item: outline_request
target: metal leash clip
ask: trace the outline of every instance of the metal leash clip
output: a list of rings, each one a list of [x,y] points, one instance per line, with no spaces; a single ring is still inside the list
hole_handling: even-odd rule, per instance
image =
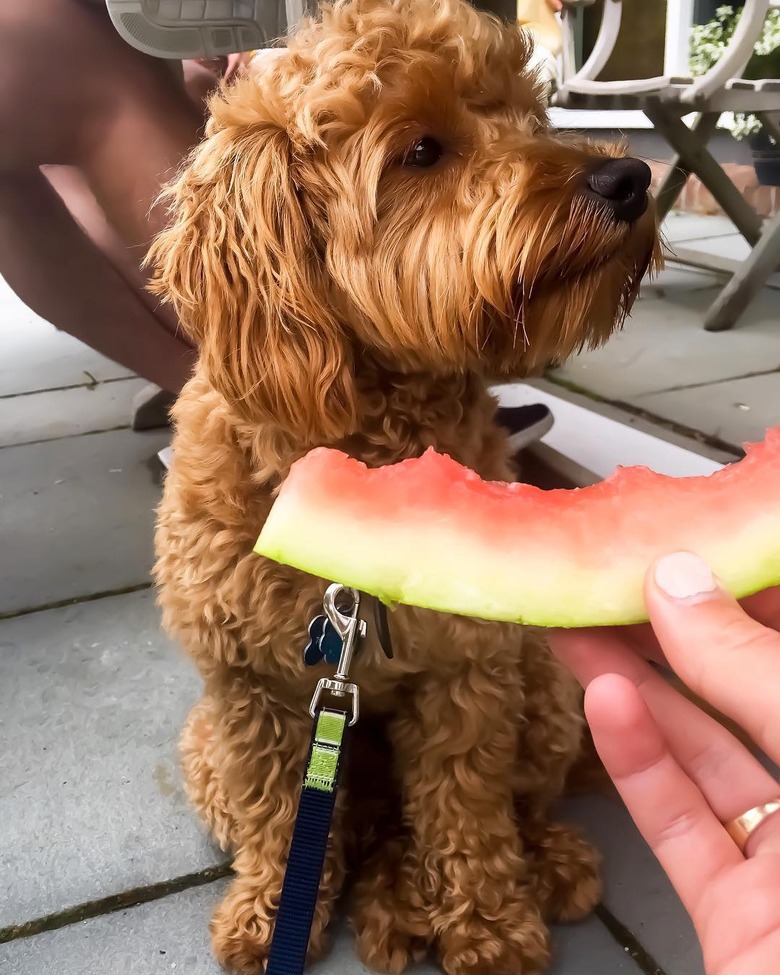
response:
[[[359,716],[359,690],[356,684],[348,680],[348,673],[357,644],[357,640],[366,637],[366,623],[358,617],[360,602],[360,595],[355,589],[344,587],[338,584],[333,584],[326,591],[323,602],[325,614],[342,641],[342,648],[334,677],[320,679],[316,687],[309,709],[310,714],[314,719],[320,705],[321,698],[327,693],[340,697],[348,696],[351,700],[349,727],[355,725]],[[350,604],[347,609],[340,609],[338,603],[339,599],[343,602],[349,598]]]

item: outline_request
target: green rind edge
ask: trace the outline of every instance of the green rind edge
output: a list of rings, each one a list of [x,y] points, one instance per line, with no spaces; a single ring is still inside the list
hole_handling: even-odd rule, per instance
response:
[[[341,585],[354,588],[375,597],[389,607],[401,604],[433,611],[499,622],[507,622],[543,628],[571,628],[623,626],[646,622],[650,619],[647,614],[626,614],[622,616],[616,612],[606,616],[602,614],[584,615],[572,614],[551,617],[547,616],[535,617],[532,610],[518,616],[490,615],[477,617],[463,612],[453,605],[435,605],[423,602],[409,602],[395,593],[373,587],[365,588],[365,580],[357,575],[342,574],[333,579],[325,567],[314,567],[284,555],[278,548],[263,545],[262,532],[253,550],[257,555]],[[742,599],[762,590],[780,584],[780,563],[774,572],[756,576],[730,588],[731,594],[738,599]],[[566,595],[561,593],[561,602],[565,603]]]

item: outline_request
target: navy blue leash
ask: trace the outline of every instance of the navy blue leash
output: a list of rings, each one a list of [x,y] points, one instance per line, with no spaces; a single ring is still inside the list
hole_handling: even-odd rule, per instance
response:
[[[350,715],[346,712],[322,708],[317,712],[314,734],[298,809],[267,968],[267,975],[301,975],[304,969],[337,792],[339,775]]]
[[[332,679],[324,678],[319,681],[310,707],[314,728],[269,956],[266,975],[302,975],[314,916],[349,728],[355,724],[359,715],[359,694],[357,686],[348,680],[348,673],[358,637],[365,636],[366,624],[358,618],[359,593],[334,584],[327,591],[323,602],[327,619],[342,642],[336,674]],[[309,629],[313,641],[322,642],[324,628],[317,618]],[[347,614],[337,607],[337,599],[346,595],[353,601]],[[333,702],[326,708],[320,704],[327,695]]]

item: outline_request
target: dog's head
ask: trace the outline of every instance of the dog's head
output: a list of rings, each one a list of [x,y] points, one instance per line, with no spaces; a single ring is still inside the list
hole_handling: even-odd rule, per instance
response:
[[[338,439],[356,426],[354,372],[365,354],[394,370],[441,374],[476,370],[491,378],[529,373],[587,344],[598,344],[622,321],[656,248],[655,220],[647,204],[648,168],[613,152],[550,135],[537,81],[526,69],[531,43],[522,32],[482,15],[460,0],[339,0],[290,40],[288,47],[213,99],[207,134],[171,190],[172,221],[153,246],[156,290],[172,298],[182,322],[200,344],[203,365],[217,389],[249,418],[269,417],[301,439]]]

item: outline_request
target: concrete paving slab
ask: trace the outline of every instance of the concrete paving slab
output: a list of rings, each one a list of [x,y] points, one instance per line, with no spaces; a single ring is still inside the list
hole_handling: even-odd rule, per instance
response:
[[[147,580],[152,561],[154,509],[161,495],[152,463],[157,451],[168,443],[169,435],[165,430],[141,434],[126,430],[64,439],[35,445],[0,448],[0,518],[4,558],[0,564],[0,614],[139,584]]]
[[[575,356],[552,374],[556,377],[609,399],[626,402],[637,396],[690,385],[717,382],[780,367],[780,328],[778,324],[779,298],[775,291],[765,288],[753,301],[736,328],[726,332],[708,334],[702,327],[704,314],[718,293],[717,289],[673,288],[666,293],[663,301],[639,299],[623,331],[617,333],[600,349]]]
[[[100,355],[66,333],[59,331],[24,305],[1,277],[0,280],[0,397],[33,391],[77,385],[132,375],[124,367]]]
[[[705,975],[699,943],[689,918],[666,876],[617,797],[595,796],[569,800],[565,805],[566,818],[580,823],[604,854],[605,893],[604,904],[631,932],[667,975]]]
[[[733,232],[732,226],[732,232],[724,235],[712,235],[696,236],[689,239],[683,239],[679,238],[671,242],[671,252],[673,256],[677,244],[686,249],[702,255],[706,261],[708,255],[717,258],[726,258],[730,260],[742,261],[749,256],[751,248],[741,235]],[[766,283],[774,289],[780,288],[780,273],[775,273],[769,277]],[[721,275],[721,280],[725,282],[729,277]]]
[[[662,301],[668,299],[676,301],[678,293],[694,290],[700,291],[704,288],[720,288],[726,280],[725,276],[716,274],[711,271],[705,271],[700,268],[669,262],[660,274],[653,278],[645,278],[642,284],[641,301],[653,299]]]
[[[220,882],[203,887],[194,888],[162,899],[28,938],[0,945],[0,970],[6,975],[145,975],[225,975],[211,954],[208,930],[210,914],[227,882]]]
[[[640,970],[624,946],[618,944],[607,930],[594,916],[585,922],[575,925],[557,926],[553,932],[553,953],[552,964],[546,975],[640,975]]]
[[[685,425],[738,447],[747,441],[763,440],[767,428],[780,424],[780,372],[743,378],[735,380],[631,398],[631,403],[656,415]]]
[[[641,301],[654,300],[670,300],[675,301],[678,293],[722,286],[726,279],[723,275],[719,276],[710,271],[673,263],[668,263],[662,272],[652,279],[648,278],[643,282],[641,290]]]
[[[18,444],[38,442],[130,425],[132,418],[132,402],[135,395],[148,384],[143,379],[130,378],[89,386],[82,386],[37,393],[18,397],[0,398],[0,447]]]
[[[662,232],[669,241],[688,241],[721,236],[734,235],[734,225],[730,219],[724,215],[708,215],[679,212],[672,212],[667,217],[662,225]]]
[[[212,909],[222,895],[226,883],[219,883],[193,889],[148,904],[0,946],[0,969],[7,975],[130,975],[221,975],[221,970],[211,955],[208,936],[208,920]],[[640,975],[638,967],[594,918],[587,923],[559,929],[555,932],[555,960],[547,975]],[[369,975],[369,970],[359,962],[353,951],[351,935],[341,926],[337,932],[332,952],[326,960],[311,968],[312,975]],[[414,975],[436,975],[438,969],[423,963],[409,970]]]
[[[750,247],[741,235],[732,231],[732,233],[726,235],[712,236],[707,235],[694,237],[689,240],[679,240],[675,243],[691,245],[690,249],[706,254],[738,260],[746,258],[750,252]]]
[[[0,874],[0,929],[132,888],[186,875],[225,860],[206,838],[189,807],[180,785],[176,742],[187,711],[200,694],[200,680],[192,664],[162,636],[153,592],[146,591],[34,614],[0,623],[0,751],[5,759],[0,785]]]

